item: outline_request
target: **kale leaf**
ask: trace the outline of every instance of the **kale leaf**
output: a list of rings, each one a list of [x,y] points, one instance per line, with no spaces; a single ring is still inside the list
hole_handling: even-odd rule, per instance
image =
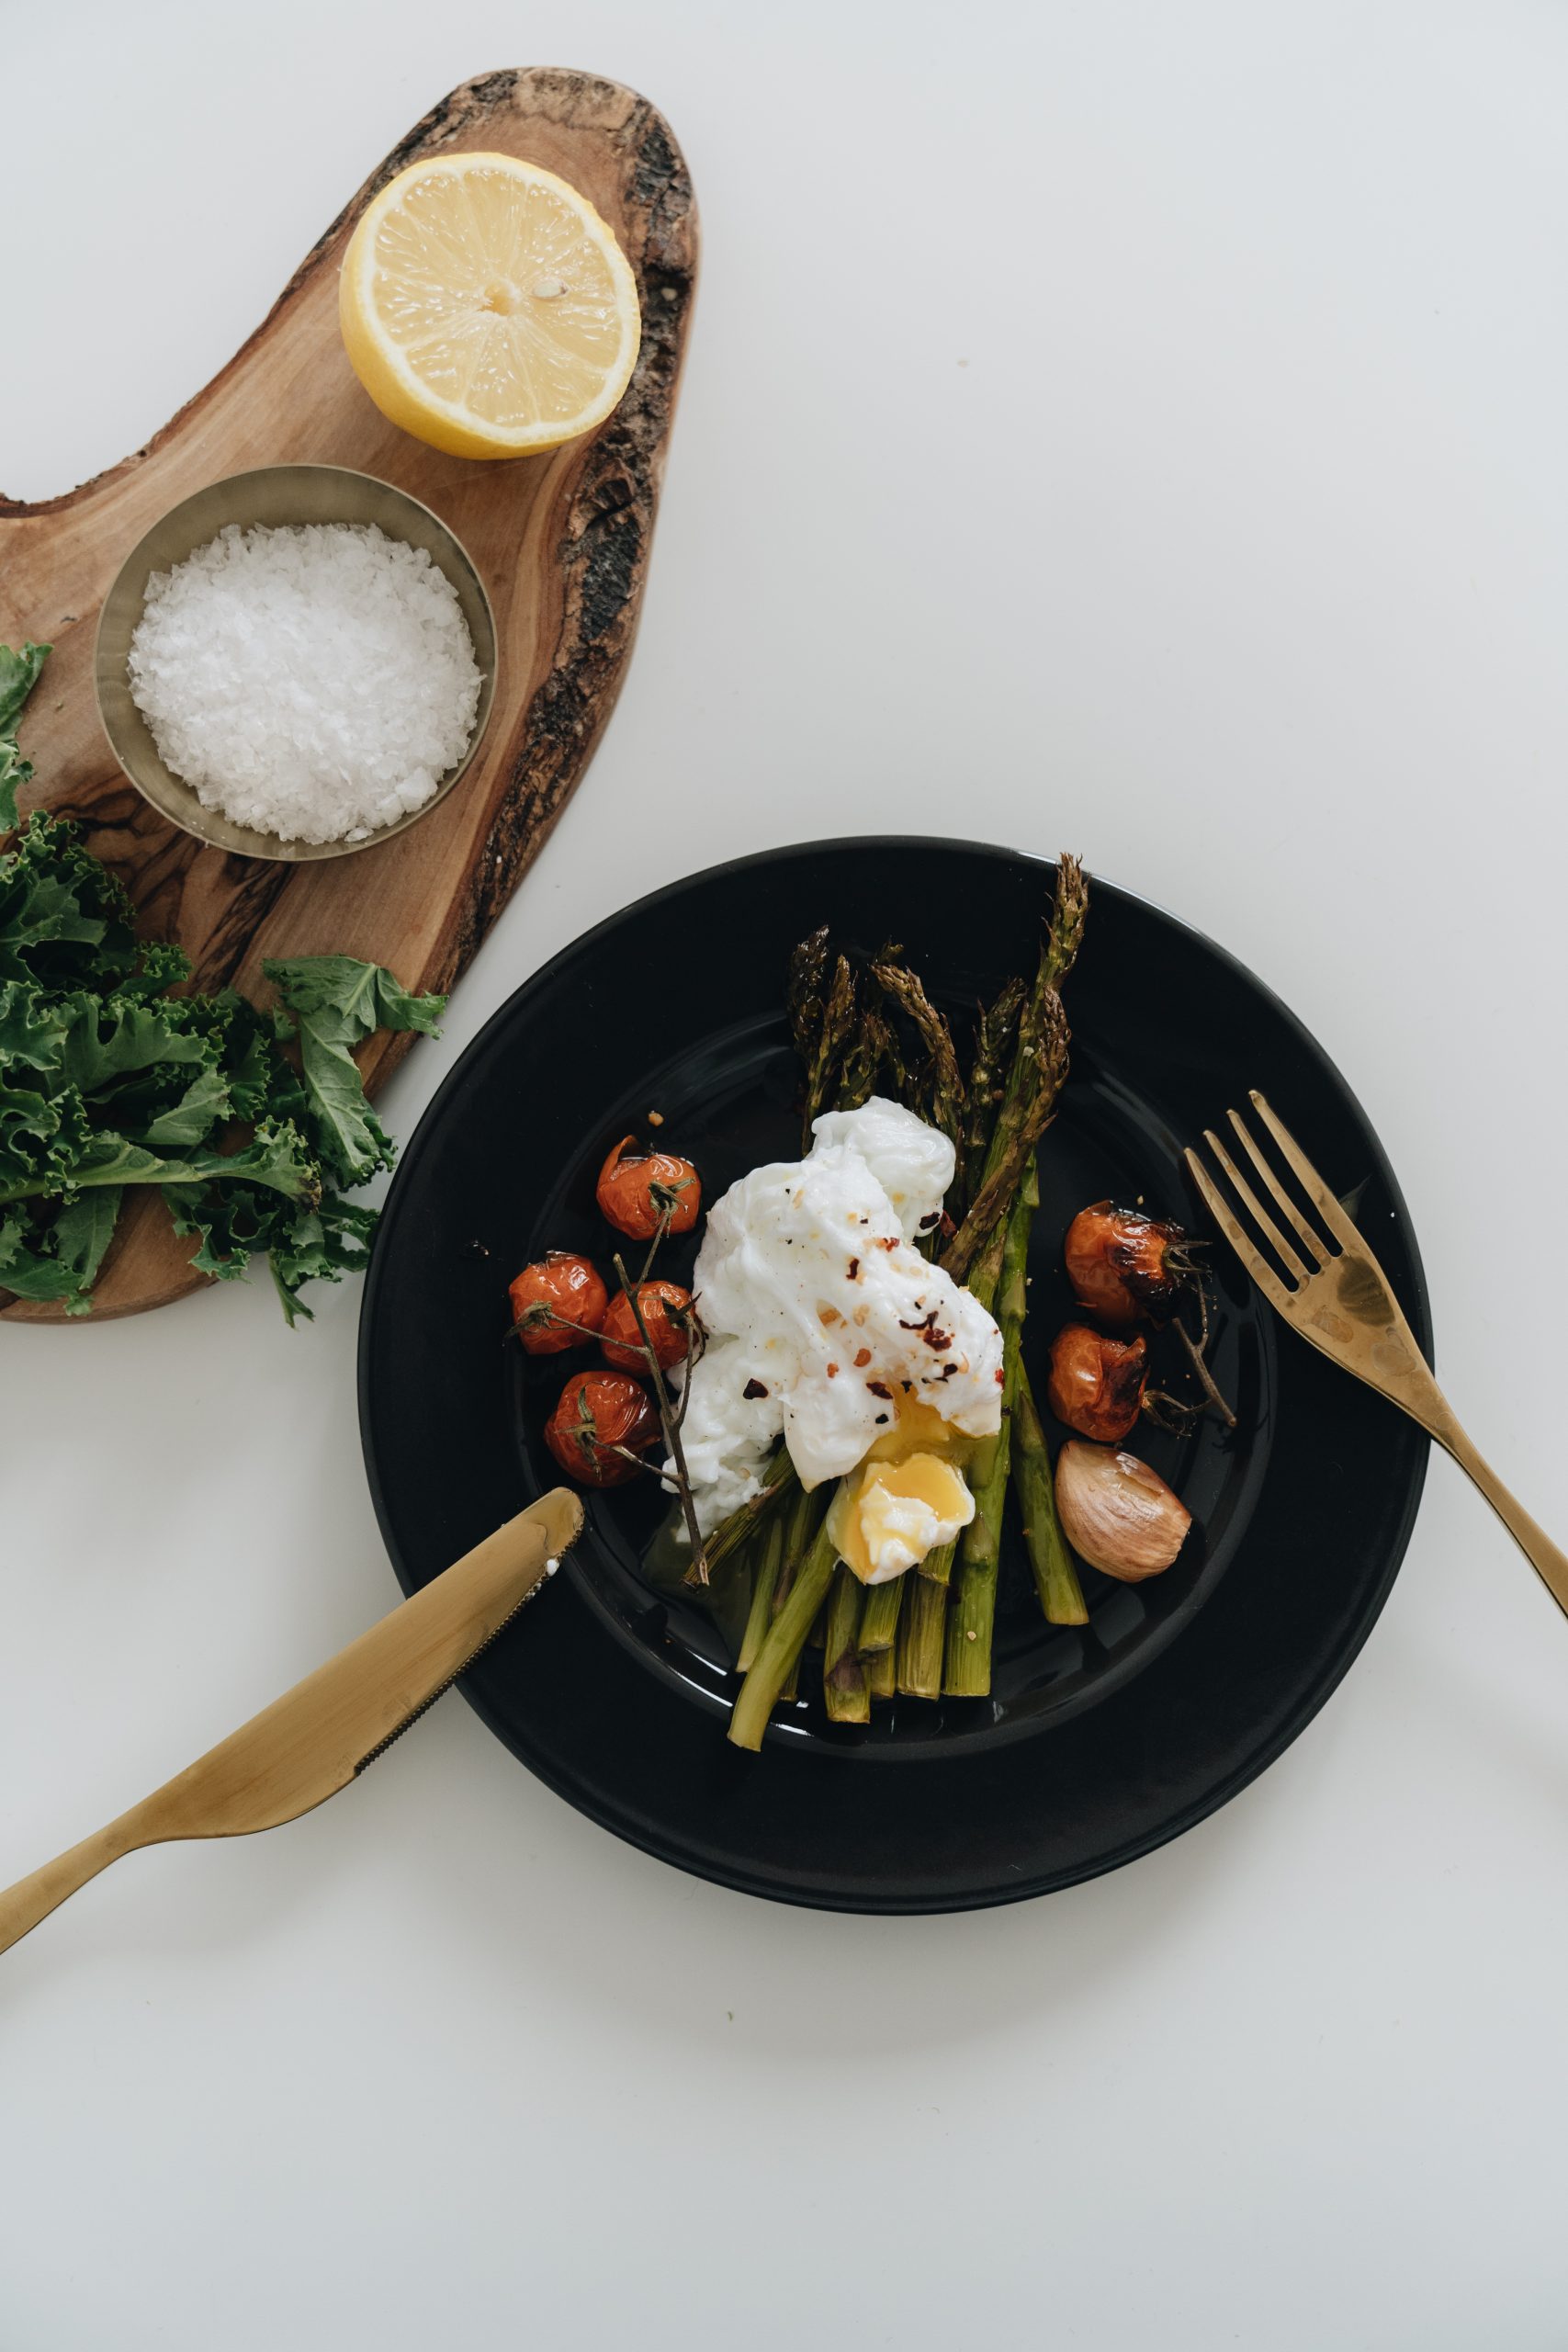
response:
[[[15,827],[17,821],[17,797],[18,789],[31,780],[33,766],[21,756],[17,741],[19,714],[43,667],[51,648],[28,642],[19,654],[7,646],[0,645],[0,831]]]
[[[367,1101],[351,1049],[379,1028],[435,1033],[446,999],[409,994],[384,968],[344,956],[265,961],[263,972],[277,988],[282,1003],[295,1018],[306,1095],[321,1157],[343,1184],[359,1184],[392,1163],[394,1148]]]
[[[303,1283],[361,1272],[367,1261],[376,1213],[340,1192],[393,1163],[394,1148],[367,1101],[352,1050],[379,1028],[434,1032],[446,1000],[409,993],[382,967],[345,956],[305,957],[265,966],[281,1004],[263,1011],[234,991],[174,996],[192,967],[177,945],[137,940],[132,903],[116,876],[81,845],[75,826],[33,811],[0,861],[0,1290],[84,1313],[131,1187],[156,1187],[180,1232],[198,1240],[193,1263],[217,1279],[243,1278],[254,1258],[265,1255],[289,1321],[310,1311],[297,1297]],[[17,718],[49,650],[28,644],[19,655],[0,645],[0,831],[16,825],[15,791],[32,773],[17,748]]]

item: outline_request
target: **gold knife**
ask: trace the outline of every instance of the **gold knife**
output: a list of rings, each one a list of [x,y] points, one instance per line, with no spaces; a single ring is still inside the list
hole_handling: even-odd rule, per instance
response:
[[[514,1518],[179,1775],[105,1827],[0,1894],[0,1952],[9,1948],[87,1881],[127,1852],[159,1842],[254,1833],[297,1818],[344,1787],[444,1691],[511,1621],[581,1531],[582,1506],[570,1491],[557,1488]]]

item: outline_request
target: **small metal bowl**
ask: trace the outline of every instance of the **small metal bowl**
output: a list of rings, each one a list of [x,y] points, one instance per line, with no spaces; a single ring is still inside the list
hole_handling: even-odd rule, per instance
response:
[[[180,503],[148,531],[123,563],[105,600],[96,640],[95,681],[100,718],[115,758],[140,792],[164,817],[210,846],[254,858],[299,863],[332,858],[374,847],[418,822],[454,788],[472,761],[486,730],[494,697],[497,656],[495,623],[486,590],[467,551],[445,524],[420,502],[382,481],[347,469],[318,463],[265,467],[216,481]],[[148,578],[182,561],[228,526],[297,526],[321,523],[375,524],[389,537],[425,549],[457,592],[483,681],[468,749],[422,808],[359,839],[309,842],[250,830],[203,805],[195,790],[167,767],[130,693],[128,662],[130,641],[144,608]]]

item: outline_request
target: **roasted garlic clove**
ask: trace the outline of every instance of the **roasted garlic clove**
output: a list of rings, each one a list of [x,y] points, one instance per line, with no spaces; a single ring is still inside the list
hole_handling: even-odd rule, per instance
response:
[[[1056,1465],[1055,1496],[1061,1525],[1072,1547],[1087,1564],[1121,1581],[1139,1581],[1168,1569],[1179,1555],[1190,1523],[1190,1514],[1168,1485],[1148,1465],[1128,1453],[1073,1440],[1063,1444]]]

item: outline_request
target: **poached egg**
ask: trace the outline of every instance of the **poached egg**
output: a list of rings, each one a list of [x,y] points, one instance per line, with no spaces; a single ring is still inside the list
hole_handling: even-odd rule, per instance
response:
[[[709,1341],[692,1374],[682,1436],[700,1526],[705,1533],[760,1488],[763,1467],[782,1433],[804,1487],[860,1473],[834,1501],[840,1554],[866,1582],[899,1575],[967,1524],[975,1507],[959,1470],[969,1442],[996,1432],[1000,1423],[1003,1371],[1001,1333],[986,1309],[913,1245],[938,1223],[955,1162],[950,1140],[900,1105],[876,1096],[854,1112],[829,1112],[815,1122],[809,1156],[753,1170],[712,1204],[696,1263],[693,1291]]]

